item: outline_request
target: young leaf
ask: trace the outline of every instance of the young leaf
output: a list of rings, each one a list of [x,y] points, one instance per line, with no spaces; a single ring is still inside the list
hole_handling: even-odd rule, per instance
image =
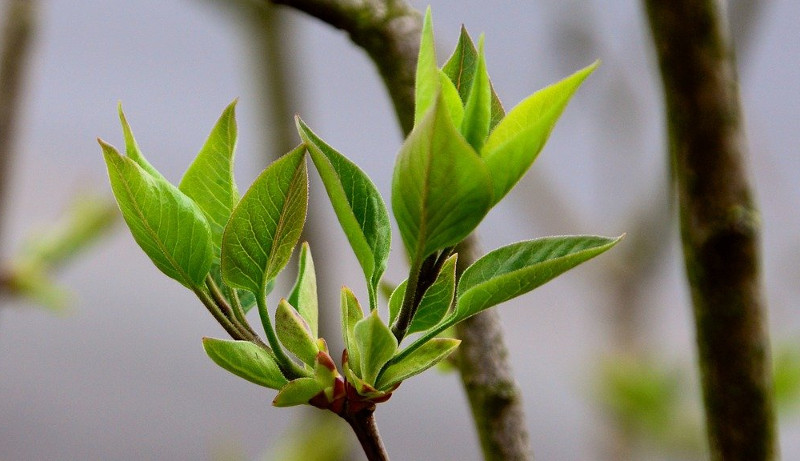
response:
[[[484,163],[454,127],[440,96],[433,108],[413,130],[400,149],[394,170],[392,186],[392,205],[407,252],[420,261],[437,250],[454,245],[467,236],[479,223],[488,211],[492,200],[491,181]]]
[[[237,139],[237,128],[235,118],[235,109],[236,101],[233,101],[224,111],[213,128],[208,138],[195,159],[185,173],[178,188],[195,201],[204,212],[210,225],[215,251],[215,260],[218,260],[223,231],[239,198],[238,192],[234,181],[233,166],[234,152]]]
[[[402,307],[403,297],[404,299],[407,284],[408,280],[404,280],[401,284],[397,286],[390,296],[388,304],[389,312],[389,323],[390,325],[394,324],[397,318]]]
[[[309,326],[299,314],[287,301],[282,299],[277,307],[275,318],[275,327],[276,333],[281,343],[304,363],[310,366],[314,366],[318,352],[316,339],[312,334]]]
[[[473,148],[479,151],[483,145],[489,132],[491,117],[491,100],[492,92],[486,66],[483,41],[483,34],[479,40],[479,54],[474,76],[468,98],[465,102],[464,117],[461,126],[461,131],[466,139]]]
[[[273,163],[260,174],[235,208],[223,234],[222,241],[221,270],[224,281],[231,286],[249,290],[261,297],[266,286],[285,266],[300,235],[305,220],[308,201],[308,184],[307,171],[304,159],[305,146],[299,146]]]
[[[313,337],[316,338],[318,334],[318,302],[316,278],[313,261],[311,257],[310,248],[307,242],[304,242],[301,247],[298,266],[298,277],[294,286],[288,298],[289,305],[295,306],[300,315],[308,325]]]
[[[461,341],[457,339],[443,338],[434,338],[429,341],[401,360],[388,366],[380,375],[376,384],[376,388],[380,390],[385,390],[389,389],[412,376],[420,373],[435,365],[442,360],[446,358],[457,348]]]
[[[458,91],[462,101],[468,101],[476,71],[478,60],[478,52],[472,40],[464,27],[462,26],[458,43],[453,53],[442,69],[452,82]],[[490,82],[489,83],[491,94],[491,111],[490,130],[495,127],[500,120],[506,115],[499,99]]]
[[[262,348],[248,341],[238,341],[224,340],[205,337],[203,341],[203,346],[208,356],[219,366],[236,375],[256,384],[275,389],[279,389],[287,383],[277,364],[271,354]]]
[[[415,109],[414,126],[420,123],[427,112],[434,105],[440,90],[439,69],[436,61],[435,48],[435,44],[433,32],[431,8],[427,7],[424,19],[420,47],[417,64],[415,79]]]
[[[457,255],[455,254],[445,261],[436,280],[425,292],[412,320],[407,332],[409,334],[416,332],[428,330],[438,324],[445,316],[453,301],[456,288],[456,265]]]
[[[530,291],[583,262],[606,251],[615,245],[622,237],[614,239],[596,236],[564,236],[560,237],[549,237],[515,243],[492,251],[466,269],[460,279],[455,314],[448,319],[447,324],[452,325],[490,307]]]
[[[444,102],[454,127],[458,127],[462,125],[464,117],[464,107],[458,91],[448,77],[443,71],[439,70],[440,84],[440,89],[441,97]]]
[[[121,101],[118,105],[118,112],[123,132],[126,149],[126,156],[132,160],[137,164],[145,171],[153,177],[157,179],[166,180],[146,159],[143,155],[135,139],[131,129],[127,121],[123,111]]]
[[[164,274],[189,288],[201,286],[212,265],[212,244],[209,226],[201,210],[193,201],[164,179],[149,174],[136,162],[130,158],[121,156],[113,146],[99,140],[107,166],[112,189],[126,222],[136,242]]]
[[[368,384],[373,385],[380,370],[387,361],[391,359],[397,349],[397,340],[389,328],[382,321],[378,315],[377,310],[373,310],[369,315],[358,322],[354,328],[355,341],[361,358],[360,370],[362,379]]]
[[[561,81],[538,91],[524,100],[511,110],[497,125],[490,134],[481,152],[492,177],[494,192],[494,200],[493,205],[500,201],[527,171],[541,150],[554,126],[570,99],[580,85],[600,63],[596,62]]]
[[[359,351],[355,335],[355,326],[364,316],[363,311],[357,299],[352,291],[346,287],[342,287],[341,294],[341,317],[342,337],[346,348],[348,352],[350,365],[352,369],[360,372],[361,363]]]
[[[297,117],[296,121],[299,134],[307,146],[313,162],[321,177],[337,217],[360,264],[367,280],[370,292],[370,306],[373,310],[377,304],[376,290],[387,263],[391,241],[391,230],[389,216],[385,205],[377,189],[365,173],[349,160],[324,142]]]
[[[323,386],[313,377],[306,377],[293,380],[287,383],[279,392],[273,401],[273,405],[277,407],[286,407],[306,404],[312,398],[323,391]]]

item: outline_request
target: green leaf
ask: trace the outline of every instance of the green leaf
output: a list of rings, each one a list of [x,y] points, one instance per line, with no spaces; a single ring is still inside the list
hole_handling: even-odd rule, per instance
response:
[[[233,341],[204,337],[203,346],[207,354],[217,365],[238,376],[256,384],[270,388],[279,389],[287,383],[272,355],[264,349],[248,341]]]
[[[212,264],[212,246],[210,229],[200,208],[188,197],[164,179],[149,174],[134,160],[121,156],[113,146],[99,140],[108,170],[111,186],[124,218],[136,242],[164,274],[190,288],[201,286]]]
[[[502,199],[527,171],[543,147],[555,124],[572,96],[583,81],[600,64],[596,62],[591,65],[556,83],[538,91],[524,100],[511,110],[497,125],[490,134],[481,153],[491,174],[494,188],[494,205]]]
[[[166,180],[146,159],[142,153],[135,139],[131,129],[127,121],[123,111],[121,101],[118,105],[118,113],[123,131],[126,149],[126,156],[132,160],[151,176],[157,179]]]
[[[360,370],[361,362],[360,355],[355,335],[355,325],[364,317],[363,310],[353,292],[345,286],[341,291],[341,315],[342,337],[348,352],[350,365],[353,370]]]
[[[455,254],[445,261],[436,280],[426,291],[423,296],[408,329],[408,334],[427,330],[435,326],[444,318],[452,304],[456,288],[456,265],[457,255]]]
[[[370,314],[359,321],[354,328],[355,339],[361,360],[360,369],[362,379],[368,384],[373,385],[380,370],[387,361],[391,359],[397,349],[397,341],[388,326],[384,324],[378,315],[377,310],[373,310]]]
[[[392,205],[406,249],[414,258],[420,261],[437,250],[457,244],[476,227],[488,211],[491,203],[491,180],[483,162],[455,128],[443,107],[442,97],[439,97],[435,106],[413,130],[400,149],[394,171],[392,187]]]
[[[398,285],[392,293],[389,299],[388,305],[389,311],[389,319],[390,317],[389,325],[394,324],[397,318],[402,307],[403,297],[404,299],[407,283],[407,279]]]
[[[370,290],[370,306],[373,310],[377,305],[376,291],[382,275],[385,271],[391,244],[391,225],[386,207],[377,189],[365,173],[352,162],[328,145],[309,129],[298,117],[296,121],[299,134],[307,146],[313,162],[321,177],[341,226],[362,268]]]
[[[457,348],[461,341],[457,339],[443,338],[434,338],[429,341],[401,360],[388,366],[381,374],[376,385],[377,389],[382,390],[387,390],[407,379],[424,371],[446,358]]]
[[[440,91],[440,81],[438,65],[436,61],[435,46],[433,31],[431,8],[427,7],[424,19],[415,78],[415,109],[414,126],[420,123],[427,112],[435,103],[437,96]]]
[[[453,53],[442,69],[452,82],[458,91],[462,101],[468,101],[476,71],[478,60],[478,52],[472,40],[464,27],[462,26],[458,43]],[[490,82],[489,83],[491,94],[491,114],[490,129],[495,127],[498,122],[506,115],[499,99]]]
[[[293,380],[287,383],[279,392],[273,401],[273,405],[277,407],[286,407],[306,404],[312,398],[324,390],[323,388],[314,377],[306,377]]]
[[[317,347],[316,338],[313,336],[309,326],[296,310],[283,298],[279,303],[276,313],[275,320],[275,325],[276,333],[281,342],[284,346],[304,363],[310,366],[314,366],[319,349]]]
[[[261,296],[268,283],[285,267],[300,236],[305,219],[308,202],[308,181],[306,165],[304,159],[305,146],[299,146],[273,163],[260,174],[235,208],[223,234],[222,243],[221,270],[224,281],[231,286],[248,290]]]
[[[312,336],[316,338],[318,334],[318,300],[315,270],[308,243],[304,242],[301,247],[298,265],[298,276],[294,286],[288,298],[288,302],[295,307],[301,316],[309,326]]]
[[[622,237],[614,239],[596,236],[564,236],[560,237],[549,237],[515,243],[495,250],[482,257],[465,270],[459,281],[456,311],[446,323],[452,325],[490,307],[528,292],[583,262],[601,254],[615,245]]]
[[[211,228],[215,260],[219,259],[223,231],[239,198],[234,179],[233,164],[237,135],[237,127],[235,119],[235,110],[236,100],[225,109],[213,128],[208,138],[195,159],[185,173],[179,185],[180,190],[195,201],[204,212]]]
[[[461,131],[466,139],[473,148],[479,151],[486,140],[490,128],[492,92],[486,66],[484,51],[483,36],[482,34],[479,40],[479,54],[471,89],[465,103],[464,116],[461,126]]]
[[[464,107],[458,91],[448,77],[443,71],[439,70],[441,97],[444,102],[454,127],[460,127],[464,118]]]

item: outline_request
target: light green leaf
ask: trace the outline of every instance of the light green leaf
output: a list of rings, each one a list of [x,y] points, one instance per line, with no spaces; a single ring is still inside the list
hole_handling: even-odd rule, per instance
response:
[[[391,228],[388,211],[377,189],[365,173],[352,162],[328,145],[309,129],[298,117],[296,121],[299,134],[307,146],[312,159],[326,188],[336,215],[361,266],[368,283],[371,310],[377,306],[376,292],[380,279],[386,268],[391,242]]]
[[[207,354],[217,365],[238,376],[259,385],[274,389],[279,389],[287,383],[272,355],[264,349],[248,341],[233,341],[204,337],[203,346]]]
[[[491,180],[483,162],[455,128],[443,107],[442,97],[439,97],[435,106],[413,130],[400,149],[394,170],[392,188],[392,205],[406,249],[415,259],[420,261],[437,250],[457,244],[476,227],[488,211],[492,201]]]
[[[429,341],[401,360],[388,366],[380,375],[376,387],[380,390],[387,390],[407,379],[424,371],[446,358],[457,348],[461,341],[457,339],[443,338],[434,338]]]
[[[314,366],[319,351],[317,347],[316,339],[312,334],[309,326],[296,310],[283,298],[279,303],[275,317],[275,325],[276,333],[281,342],[284,346],[304,363],[310,366]]]
[[[384,324],[378,315],[377,310],[373,310],[370,314],[358,322],[354,328],[355,339],[361,359],[360,369],[362,378],[367,384],[374,385],[378,373],[385,363],[392,358],[398,346],[397,341],[388,326]]]
[[[615,245],[622,237],[614,239],[596,236],[564,236],[560,237],[549,237],[515,243],[495,250],[482,257],[465,270],[459,281],[456,310],[454,315],[446,322],[452,325],[490,307],[530,291],[583,262],[603,253]]]
[[[111,186],[126,222],[136,242],[164,274],[190,288],[201,286],[212,264],[212,246],[210,230],[202,211],[193,201],[164,179],[149,174],[134,160],[121,156],[113,146],[99,140],[108,170]]]
[[[145,171],[153,177],[157,179],[166,180],[146,159],[142,153],[135,139],[131,129],[127,121],[123,111],[121,101],[118,105],[118,113],[123,131],[126,149],[126,156],[132,160],[137,164]]]
[[[441,94],[442,99],[444,102],[453,124],[453,126],[457,127],[461,126],[464,118],[464,107],[458,91],[448,77],[443,71],[439,70]]]
[[[364,316],[363,310],[353,292],[345,286],[341,291],[341,316],[342,336],[345,346],[348,351],[350,365],[353,370],[360,370],[361,364],[361,357],[355,336],[355,326]]]
[[[476,71],[478,60],[478,52],[472,40],[464,27],[462,26],[458,43],[454,51],[442,69],[452,82],[458,91],[462,101],[468,101]],[[489,83],[491,94],[491,114],[490,129],[495,127],[498,122],[506,115],[499,99],[490,82]]]
[[[497,125],[490,134],[481,152],[492,177],[494,192],[494,204],[502,199],[527,171],[543,147],[556,122],[572,96],[583,81],[600,64],[596,62],[561,81],[538,91],[524,100],[511,110]]]
[[[476,151],[480,150],[486,140],[490,128],[492,91],[486,67],[483,34],[479,40],[479,54],[471,89],[468,97],[465,103],[464,116],[461,126],[461,131],[468,142]]]
[[[298,265],[298,276],[295,284],[288,298],[288,302],[295,307],[301,316],[309,326],[312,336],[316,338],[318,334],[318,300],[315,270],[308,243],[304,242],[301,247]]]
[[[239,198],[234,179],[233,166],[234,154],[237,138],[237,127],[235,119],[235,110],[236,100],[225,109],[213,128],[207,140],[181,180],[179,187],[181,191],[194,200],[204,212],[211,228],[215,260],[219,259],[223,231]]]
[[[312,398],[324,390],[323,388],[314,377],[306,377],[293,380],[287,383],[279,392],[273,401],[273,405],[277,407],[286,407],[306,404]]]
[[[388,304],[390,321],[389,322],[390,325],[394,324],[397,318],[402,307],[403,297],[404,299],[407,284],[407,280],[404,280],[401,284],[397,286],[390,296]]]
[[[414,126],[420,123],[427,112],[435,103],[437,96],[440,91],[439,69],[436,61],[435,44],[432,21],[431,8],[428,7],[424,18],[415,79],[415,109]]]
[[[456,288],[456,265],[457,255],[455,254],[445,261],[436,280],[425,292],[415,313],[407,332],[409,334],[427,330],[435,326],[444,318],[452,304]]]
[[[223,234],[222,243],[221,270],[223,279],[228,285],[248,290],[261,296],[267,284],[285,267],[300,236],[305,219],[308,201],[308,181],[306,165],[304,159],[305,146],[299,146],[273,163],[260,174],[235,208]]]

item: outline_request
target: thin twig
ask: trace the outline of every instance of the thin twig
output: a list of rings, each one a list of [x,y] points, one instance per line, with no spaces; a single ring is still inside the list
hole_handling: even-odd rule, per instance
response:
[[[366,410],[356,414],[345,417],[344,418],[350,425],[362,446],[369,461],[389,461],[389,457],[382,442],[375,419],[373,410]]]
[[[711,0],[644,0],[661,70],[668,116],[671,155],[677,186],[685,263],[694,306],[697,340],[711,454],[713,460],[773,460],[777,454],[768,357],[769,345],[761,286],[759,245],[760,223],[750,192],[744,160],[746,152],[734,61],[722,2]]]

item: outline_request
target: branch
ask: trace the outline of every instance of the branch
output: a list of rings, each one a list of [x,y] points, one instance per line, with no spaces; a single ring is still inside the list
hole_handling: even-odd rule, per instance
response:
[[[37,1],[32,0],[10,0],[7,8],[0,53],[0,231],[3,226],[2,218],[3,214],[2,208],[5,201],[5,195],[9,181],[9,172],[19,109],[20,95],[24,79],[25,63],[29,53],[31,41],[35,25]]]
[[[746,153],[733,56],[721,2],[710,0],[645,0],[664,86],[672,159],[677,187],[685,262],[693,300],[708,434],[712,456],[716,460],[773,460],[777,455],[768,358],[769,343],[765,324],[759,262],[759,222],[747,179],[744,157]]]
[[[392,100],[399,121],[404,133],[408,134],[413,126],[415,69],[421,30],[421,15],[403,0],[273,0],[273,3],[290,6],[317,18],[336,28],[346,31],[354,43],[365,50],[376,65]]]
[[[521,393],[514,379],[508,358],[508,352],[503,336],[499,314],[491,308],[456,325],[457,335],[462,341],[458,349],[457,365],[472,409],[473,419],[477,428],[485,460],[490,461],[533,459],[522,405]],[[458,254],[457,271],[460,275],[481,254],[474,234],[457,247]]]

